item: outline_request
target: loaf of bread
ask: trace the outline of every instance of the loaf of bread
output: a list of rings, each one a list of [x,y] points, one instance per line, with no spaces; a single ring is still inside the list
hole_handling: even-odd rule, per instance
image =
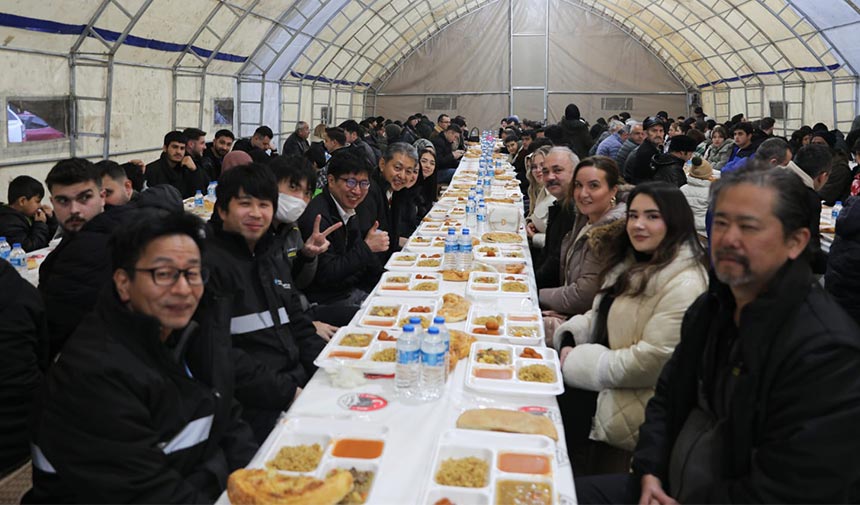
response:
[[[558,441],[557,431],[551,420],[545,417],[518,411],[504,409],[488,408],[486,409],[474,409],[463,412],[459,417],[456,424],[457,428],[516,433],[544,435]]]

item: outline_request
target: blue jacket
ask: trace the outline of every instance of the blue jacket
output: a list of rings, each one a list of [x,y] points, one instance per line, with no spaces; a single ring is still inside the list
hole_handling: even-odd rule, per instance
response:
[[[623,143],[618,133],[614,133],[608,137],[598,146],[596,155],[607,156],[614,158],[620,149]]]

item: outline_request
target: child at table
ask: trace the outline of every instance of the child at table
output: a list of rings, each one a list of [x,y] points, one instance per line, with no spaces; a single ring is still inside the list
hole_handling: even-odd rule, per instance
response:
[[[41,204],[45,194],[44,188],[39,181],[29,176],[23,175],[15,178],[10,183],[7,195],[9,203],[0,207],[0,236],[4,236],[9,244],[20,243],[23,249],[28,252],[46,247],[57,230],[57,222],[53,215],[53,211],[50,206]]]

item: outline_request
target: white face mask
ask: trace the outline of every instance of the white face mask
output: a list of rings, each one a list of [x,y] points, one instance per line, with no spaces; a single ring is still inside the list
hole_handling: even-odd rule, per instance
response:
[[[279,193],[278,202],[278,207],[276,215],[276,219],[282,223],[295,223],[304,211],[307,205],[303,199],[290,195],[282,193]]]

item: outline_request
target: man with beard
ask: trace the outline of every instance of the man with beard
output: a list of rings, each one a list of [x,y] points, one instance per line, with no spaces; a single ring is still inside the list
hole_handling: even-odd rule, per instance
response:
[[[56,354],[84,316],[92,309],[103,286],[111,280],[108,240],[113,230],[126,226],[137,218],[136,208],[155,207],[173,211],[182,209],[182,202],[178,192],[174,187],[166,185],[148,189],[134,203],[115,207],[105,213],[105,193],[100,172],[94,164],[85,159],[73,158],[58,162],[49,172],[46,182],[56,217],[62,229],[63,239],[40,266],[39,289],[45,302],[51,354]]]
[[[660,118],[655,116],[647,118],[643,123],[643,129],[646,134],[646,138],[642,142],[629,156],[623,169],[622,175],[627,182],[634,184],[648,181],[653,179],[653,173],[651,169],[651,161],[656,154],[661,153],[664,139],[664,128]]]
[[[576,479],[579,503],[718,503],[857,502],[860,477],[860,442],[855,433],[860,420],[860,339],[860,328],[813,279],[808,262],[810,208],[804,204],[805,190],[800,179],[787,171],[773,169],[751,159],[747,167],[723,176],[712,188],[711,273],[710,289],[698,298],[685,314],[679,346],[663,369],[654,396],[648,404],[632,463],[632,473]]]
[[[177,131],[171,131],[164,136],[163,151],[159,159],[148,164],[145,170],[146,184],[150,187],[162,184],[168,184],[178,189],[183,199],[194,196],[197,190],[205,192],[210,181],[208,174],[203,170],[199,170],[191,156],[186,154],[187,138],[183,132]],[[202,146],[199,152],[202,156]]]
[[[235,137],[231,131],[226,129],[216,131],[214,140],[206,145],[203,155],[209,161],[208,166],[210,170],[209,175],[211,180],[217,181],[220,176],[222,168],[222,163],[225,156],[231,151]]]

